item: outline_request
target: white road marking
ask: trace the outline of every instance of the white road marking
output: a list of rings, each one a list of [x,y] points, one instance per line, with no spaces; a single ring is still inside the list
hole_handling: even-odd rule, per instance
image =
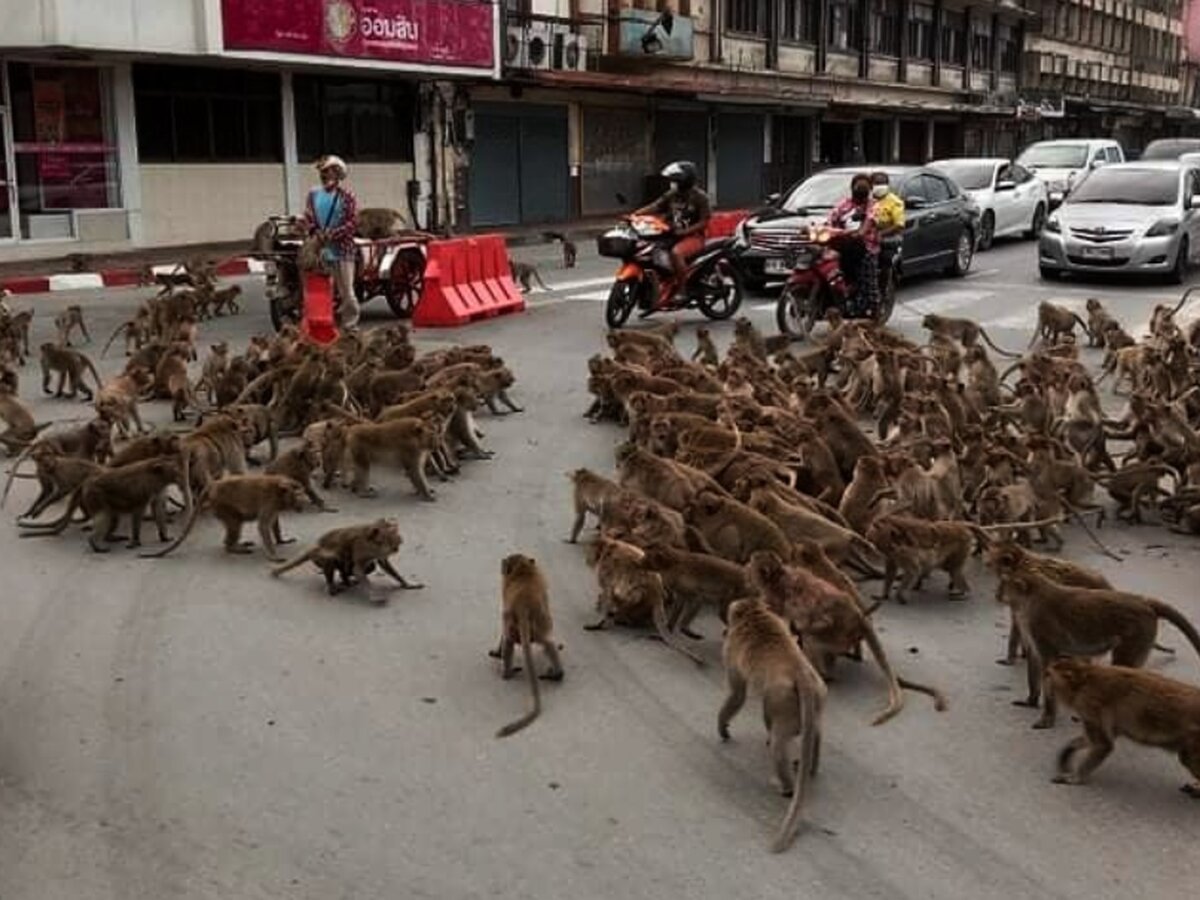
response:
[[[98,273],[64,273],[49,276],[49,291],[55,291],[89,289],[95,289],[104,287],[102,275]]]
[[[597,287],[603,285],[611,285],[614,276],[608,276],[557,283],[547,283],[547,289],[552,292],[567,292],[580,290]]]

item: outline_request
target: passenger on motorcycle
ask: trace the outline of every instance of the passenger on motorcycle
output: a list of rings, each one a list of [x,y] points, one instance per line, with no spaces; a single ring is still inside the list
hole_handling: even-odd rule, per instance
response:
[[[703,250],[705,243],[704,233],[711,216],[711,206],[707,194],[697,186],[697,169],[690,161],[676,161],[667,165],[659,174],[670,182],[670,189],[654,202],[636,211],[633,215],[659,215],[665,217],[672,226],[674,240],[670,255],[677,289],[682,289],[685,280],[688,260]]]
[[[891,268],[896,252],[900,248],[905,224],[905,208],[903,200],[891,190],[889,177],[886,172],[878,171],[871,174],[872,186],[872,195],[875,204],[876,218],[881,238],[881,249],[879,257],[879,266],[882,274]]]
[[[309,192],[306,203],[305,218],[309,233],[317,235],[321,239],[323,259],[332,272],[335,289],[340,301],[339,314],[342,327],[350,331],[357,328],[360,312],[355,290],[356,247],[353,240],[357,229],[357,203],[354,194],[342,184],[348,174],[346,164],[340,157],[330,155],[322,158],[315,164],[322,184]]]
[[[872,178],[864,173],[858,173],[851,180],[851,195],[839,203],[830,213],[829,222],[834,227],[845,228],[857,223],[859,239],[846,245],[842,255],[842,271],[853,280],[856,290],[846,314],[852,318],[874,317],[878,304],[878,259],[880,248],[880,234],[875,203],[872,197]]]

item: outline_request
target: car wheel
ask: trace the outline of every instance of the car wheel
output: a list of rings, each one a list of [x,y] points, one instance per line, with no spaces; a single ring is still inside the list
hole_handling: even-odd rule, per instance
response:
[[[993,211],[989,211],[985,212],[982,218],[977,250],[981,251],[987,251],[992,247],[994,240],[995,223]]]
[[[955,247],[953,259],[946,272],[956,277],[964,277],[970,269],[974,254],[975,244],[974,234],[968,227],[964,227],[959,234]]]
[[[1183,237],[1180,242],[1175,262],[1170,274],[1169,279],[1172,284],[1181,284],[1186,278],[1189,266],[1189,247],[1187,238]]]
[[[1043,280],[1052,281],[1060,281],[1063,273],[1058,269],[1051,268],[1044,266],[1039,266],[1039,272],[1040,276]]]
[[[1046,219],[1046,210],[1044,204],[1039,203],[1035,209],[1030,229],[1026,231],[1024,236],[1028,239],[1036,239],[1040,234],[1044,227]]]

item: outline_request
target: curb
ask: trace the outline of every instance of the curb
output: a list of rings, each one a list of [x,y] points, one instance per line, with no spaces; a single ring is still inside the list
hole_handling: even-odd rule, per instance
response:
[[[47,293],[71,290],[83,290],[140,286],[143,269],[127,268],[93,272],[52,274],[47,276],[21,277],[0,280],[0,290],[8,290],[12,295]],[[265,271],[265,263],[260,260],[249,258],[237,258],[223,263],[216,269],[219,276],[231,276],[261,274]],[[166,274],[178,270],[175,264],[152,265],[151,270],[154,274]]]

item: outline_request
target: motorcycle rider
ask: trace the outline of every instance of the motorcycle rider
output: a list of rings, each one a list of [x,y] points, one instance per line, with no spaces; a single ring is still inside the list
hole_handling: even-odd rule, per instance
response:
[[[858,222],[858,240],[847,243],[842,253],[842,269],[854,282],[857,295],[850,300],[852,307],[846,311],[849,317],[872,317],[875,313],[878,301],[878,259],[880,248],[880,236],[875,204],[872,195],[872,178],[865,173],[857,173],[851,179],[851,194],[832,209],[828,221],[833,227],[844,228]]]
[[[682,290],[686,277],[688,259],[703,250],[705,243],[704,233],[711,216],[711,206],[707,194],[695,185],[698,179],[696,166],[688,160],[671,162],[659,174],[671,184],[669,190],[650,204],[635,211],[634,215],[663,215],[671,223],[673,240],[670,254],[677,290]]]
[[[315,165],[322,184],[310,191],[306,199],[305,220],[310,234],[315,234],[321,239],[323,260],[331,270],[337,296],[340,301],[339,316],[342,328],[353,331],[357,328],[360,310],[355,291],[356,248],[354,238],[357,228],[357,202],[355,196],[343,183],[348,174],[345,162],[337,155],[325,155]]]

